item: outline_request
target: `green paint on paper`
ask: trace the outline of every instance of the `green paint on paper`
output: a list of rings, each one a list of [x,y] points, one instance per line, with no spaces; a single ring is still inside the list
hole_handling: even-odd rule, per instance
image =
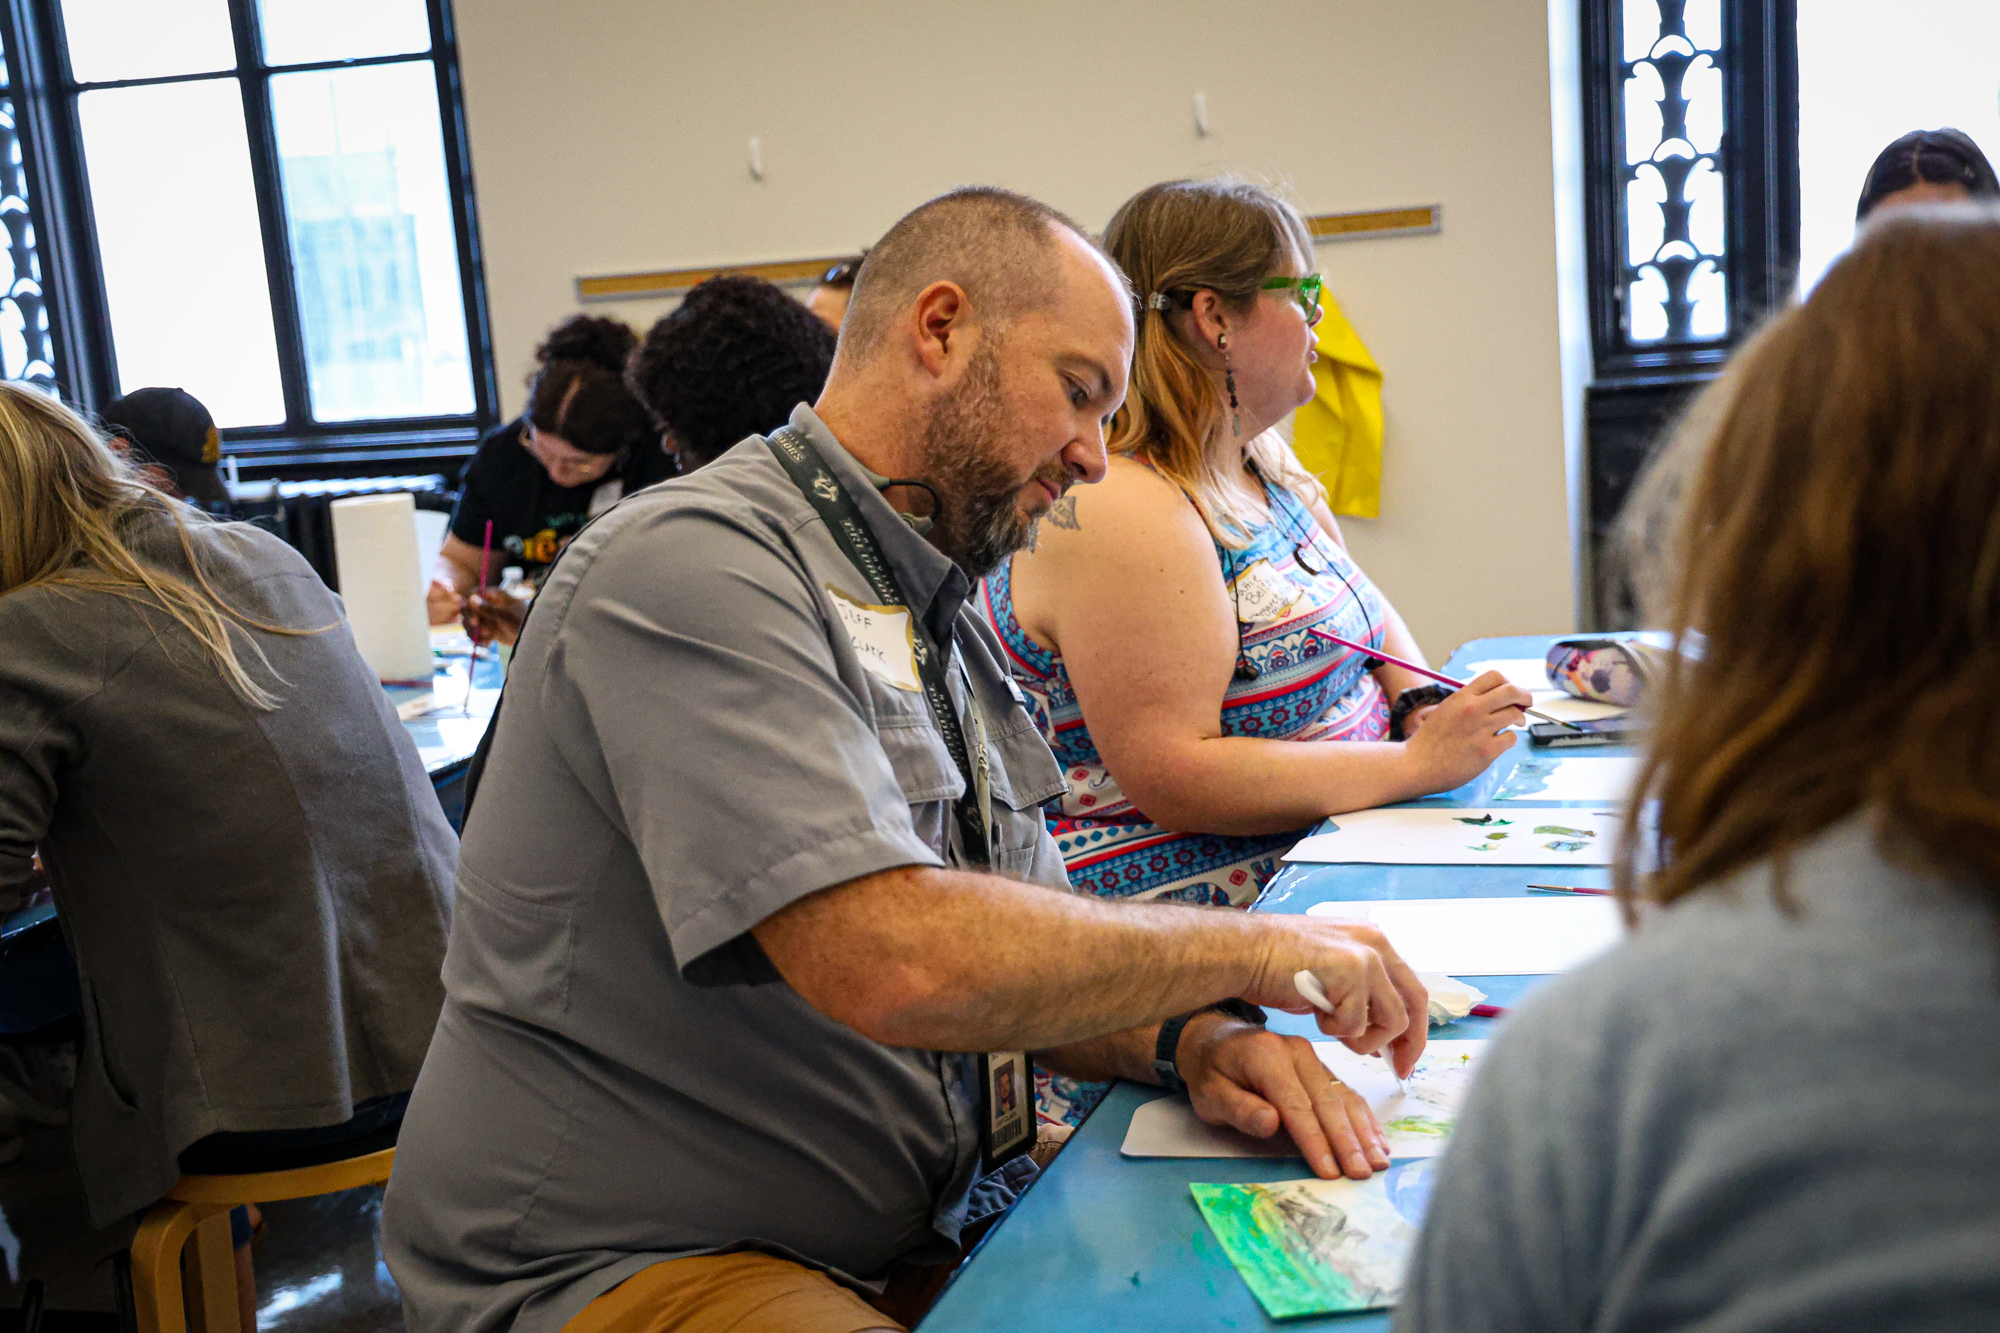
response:
[[[1571,838],[1584,839],[1590,839],[1596,836],[1594,831],[1554,825],[1540,825],[1533,830],[1536,835],[1553,835]]]
[[[1407,1116],[1385,1122],[1382,1128],[1393,1133],[1442,1139],[1448,1137],[1452,1128],[1451,1122],[1438,1120],[1422,1116]]]
[[[1497,818],[1490,812],[1478,818],[1462,817],[1457,818],[1456,822],[1474,826],[1508,826],[1512,821]]]
[[[1357,1301],[1357,1292],[1345,1277],[1320,1258],[1279,1207],[1267,1188],[1253,1184],[1195,1184],[1189,1186],[1198,1204],[1237,1270],[1273,1318],[1369,1308]]]
[[[1190,1184],[1191,1193],[1230,1260],[1272,1319],[1382,1308],[1395,1302],[1428,1187],[1430,1160],[1399,1165],[1365,1182],[1306,1180],[1251,1184]]]
[[[1587,845],[1585,841],[1571,840],[1555,840],[1547,843],[1546,847],[1550,850],[1562,853],[1573,853],[1584,849]]]
[[[1497,831],[1486,834],[1486,838],[1490,841],[1494,841],[1503,840],[1508,837],[1508,833],[1501,831]]]
[[[1498,849],[1491,843],[1476,844],[1468,845],[1468,849],[1478,852],[1490,852]]]

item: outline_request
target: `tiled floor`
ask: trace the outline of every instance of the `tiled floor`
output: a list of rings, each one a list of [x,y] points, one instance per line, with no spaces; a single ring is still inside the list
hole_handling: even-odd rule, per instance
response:
[[[401,1333],[404,1327],[398,1293],[379,1252],[380,1188],[364,1188],[324,1197],[271,1204],[264,1209],[268,1227],[255,1253],[260,1328],[297,1333]],[[0,1169],[0,1307],[18,1307],[26,1280],[44,1280],[49,1310],[114,1310],[110,1260],[130,1232],[89,1230],[68,1151],[67,1128],[31,1129],[22,1155]]]

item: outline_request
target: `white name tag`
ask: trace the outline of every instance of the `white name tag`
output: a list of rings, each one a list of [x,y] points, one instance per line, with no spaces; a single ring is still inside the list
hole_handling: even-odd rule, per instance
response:
[[[842,620],[854,651],[865,669],[892,687],[913,692],[921,692],[922,686],[917,671],[911,613],[907,608],[894,608],[862,603],[828,584],[834,606]]]
[[[1260,623],[1276,620],[1289,611],[1302,595],[1303,591],[1299,586],[1285,578],[1264,559],[1258,559],[1238,575],[1232,585],[1240,619],[1246,623]]]

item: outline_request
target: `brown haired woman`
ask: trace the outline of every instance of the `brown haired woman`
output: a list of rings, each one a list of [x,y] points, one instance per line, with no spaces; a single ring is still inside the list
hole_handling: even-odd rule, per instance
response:
[[[246,525],[215,523],[147,485],[75,413],[29,388],[0,382],[0,892],[26,882],[38,848],[79,970],[84,1034],[70,1116],[91,1225],[105,1228],[157,1201],[183,1171],[282,1169],[318,1141],[391,1140],[435,1025],[456,844],[413,746],[341,620],[340,605],[300,556],[277,538]]]
[[[983,601],[1071,782],[1052,823],[1074,886],[1106,896],[1247,905],[1275,868],[1275,857],[1324,816],[1446,790],[1470,779],[1506,748],[1527,696],[1492,675],[1432,711],[1408,744],[1389,742],[1391,701],[1421,680],[1317,637],[1315,628],[1421,661],[1404,623],[1348,556],[1323,492],[1268,429],[1311,396],[1317,297],[1310,236],[1292,207],[1254,185],[1174,181],[1141,191],[1113,217],[1105,242],[1143,300],[1129,396],[1113,422],[1108,477],[1057,502],[1036,545],[987,578]]]
[[[489,584],[504,566],[519,566],[531,580],[537,577],[584,524],[628,494],[677,474],[676,464],[662,446],[659,428],[624,383],[625,362],[639,340],[633,329],[616,319],[577,315],[558,326],[536,350],[537,368],[529,380],[529,401],[521,418],[490,431],[466,466],[448,534],[433,571],[428,603],[431,623],[447,624],[463,615],[480,574],[487,522],[493,523]],[[488,624],[510,642],[518,625],[509,621]]]
[[[1656,800],[1661,866],[1642,875],[1629,836],[1620,892],[1644,913],[1638,934],[1610,956],[1548,987],[1517,1014],[1483,1069],[1444,1165],[1396,1329],[1482,1333],[1679,1328],[1877,1332],[2000,1327],[2000,695],[2000,212],[1963,204],[1886,212],[1799,306],[1773,320],[1709,392],[1648,492],[1683,496],[1655,614],[1701,652],[1667,675],[1640,790]]]

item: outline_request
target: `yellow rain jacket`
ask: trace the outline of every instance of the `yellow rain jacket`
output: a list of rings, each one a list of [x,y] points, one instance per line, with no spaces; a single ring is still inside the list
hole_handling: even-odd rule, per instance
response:
[[[1315,398],[1298,408],[1294,420],[1294,450],[1304,466],[1326,484],[1334,514],[1371,518],[1379,517],[1383,429],[1380,370],[1332,298],[1323,296],[1323,317],[1316,330],[1317,360],[1312,367],[1316,386]]]

